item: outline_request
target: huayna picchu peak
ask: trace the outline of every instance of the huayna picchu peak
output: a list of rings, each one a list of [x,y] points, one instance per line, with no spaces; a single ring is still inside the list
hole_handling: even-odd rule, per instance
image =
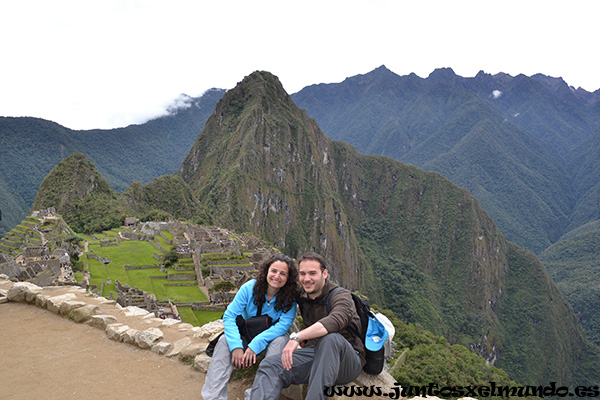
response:
[[[254,72],[226,94],[221,100],[181,166],[179,173],[195,192],[201,202],[211,209],[215,222],[242,231],[253,231],[295,256],[309,248],[320,251],[339,265],[361,265],[361,254],[352,228],[348,223],[342,204],[336,193],[337,185],[331,169],[333,149],[333,142],[323,134],[314,120],[310,119],[305,112],[297,108],[276,77],[267,72]],[[350,273],[344,269],[336,268],[333,275],[345,284],[355,288],[370,281],[370,268],[357,269]]]

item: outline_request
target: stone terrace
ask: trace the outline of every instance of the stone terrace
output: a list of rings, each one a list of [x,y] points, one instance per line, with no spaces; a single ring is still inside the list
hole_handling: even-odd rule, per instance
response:
[[[167,357],[173,357],[185,362],[193,361],[193,368],[205,373],[211,359],[204,352],[210,340],[218,335],[223,329],[222,320],[215,321],[198,328],[178,320],[154,318],[154,314],[137,307],[122,307],[112,300],[97,296],[78,287],[60,286],[39,287],[28,282],[13,282],[0,275],[0,303],[11,301],[31,304],[63,317],[72,319],[76,323],[85,323],[104,331],[109,339],[133,345]],[[375,377],[362,373],[354,384],[368,387],[372,385],[384,388],[394,387],[394,379],[385,372]],[[303,399],[304,386],[293,385],[284,391],[282,398],[292,400]],[[332,399],[345,399],[350,397],[333,396]],[[389,397],[368,397],[372,399],[386,399]],[[363,396],[353,396],[352,399],[361,399]]]

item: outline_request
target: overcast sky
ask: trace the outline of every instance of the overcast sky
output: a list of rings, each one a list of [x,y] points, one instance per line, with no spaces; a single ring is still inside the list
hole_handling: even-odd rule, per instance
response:
[[[33,116],[51,120],[73,129],[111,128],[142,122],[160,114],[181,92],[195,97],[212,87],[230,89],[254,70],[266,70],[278,76],[288,93],[293,94],[309,84],[340,82],[347,77],[367,73],[382,64],[399,75],[415,73],[425,79],[435,68],[450,67],[460,76],[471,77],[479,72],[533,75],[537,73],[563,78],[569,85],[593,92],[600,88],[600,58],[598,52],[600,1],[512,0],[496,1],[400,0],[344,1],[180,0],[72,0],[0,0],[0,116]]]

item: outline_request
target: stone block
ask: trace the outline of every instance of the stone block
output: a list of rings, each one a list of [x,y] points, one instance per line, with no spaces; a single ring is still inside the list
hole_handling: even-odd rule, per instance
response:
[[[108,338],[112,340],[119,341],[121,341],[123,335],[126,331],[130,329],[129,326],[118,323],[112,323],[114,324],[109,324],[106,328],[106,333]]]
[[[176,325],[181,323],[181,321],[176,319],[170,318],[166,318],[168,319],[160,320],[162,321],[160,325],[161,327],[165,326],[171,326]]]
[[[194,326],[192,324],[186,323],[182,323],[177,326],[177,329],[181,332],[191,331],[192,330]]]
[[[62,303],[61,304],[59,308],[59,314],[62,315],[66,315],[70,313],[72,311],[78,308],[80,308],[86,305],[86,303],[85,302],[77,301],[69,301],[69,300]]]
[[[73,315],[73,320],[79,323],[84,322],[90,319],[94,315],[96,315],[99,311],[98,305],[88,304],[82,307],[77,308],[72,311]]]
[[[89,324],[94,327],[104,330],[106,330],[106,328],[109,324],[117,322],[117,320],[114,316],[110,315],[92,315],[89,320]]]
[[[172,348],[172,344],[165,342],[160,342],[152,346],[151,351],[156,353],[160,355],[163,355],[167,353]]]
[[[198,328],[194,328],[194,333],[193,338],[202,338],[210,340],[215,337],[219,334],[224,331],[223,321],[221,319],[219,320],[213,321],[202,326]]]
[[[45,309],[46,309],[47,304],[47,300],[50,296],[44,294],[38,293],[35,300],[35,305],[40,308]]]
[[[187,336],[183,338],[178,340],[173,343],[173,347],[170,350],[166,355],[167,357],[171,357],[178,356],[181,352],[183,349],[192,344],[192,340],[191,338]]]
[[[149,314],[149,311],[146,310],[139,307],[133,306],[130,306],[123,308],[124,314],[127,316],[145,316]]]
[[[212,359],[212,358],[207,355],[204,352],[203,354],[199,354],[195,357],[194,361],[194,365],[193,368],[203,373],[207,373],[209,365]]]
[[[190,357],[194,357],[194,358],[198,355],[204,353],[207,347],[208,343],[192,343],[181,350],[179,357],[181,359],[189,358]]]
[[[163,332],[157,328],[149,328],[135,335],[135,342],[140,348],[144,349],[148,349],[152,347],[155,343],[161,340],[164,336]]]
[[[46,304],[46,308],[50,311],[59,314],[60,308],[60,307],[64,302],[72,300],[76,298],[75,294],[71,293],[66,293],[66,294],[50,297],[48,298]]]
[[[132,329],[127,330],[122,336],[122,341],[126,343],[135,344],[135,339],[136,335],[140,332],[137,330],[132,328]]]
[[[20,302],[26,302],[26,293],[33,293],[38,294],[42,289],[42,288],[34,284],[27,282],[17,282],[9,289],[7,293],[7,297],[9,301]]]

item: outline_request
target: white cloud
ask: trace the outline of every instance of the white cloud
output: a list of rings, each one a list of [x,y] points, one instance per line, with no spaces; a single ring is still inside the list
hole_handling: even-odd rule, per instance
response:
[[[493,90],[491,96],[493,99],[497,99],[502,95],[502,91],[498,90]]]
[[[555,0],[507,1],[501,7],[476,0],[404,2],[392,0],[346,0],[287,2],[276,0],[232,0],[217,2],[190,0],[105,0],[98,2],[72,0],[0,2],[0,34],[3,38],[3,61],[0,65],[0,115],[13,116],[24,115],[45,118],[75,129],[106,128],[136,123],[165,112],[166,107],[182,92],[196,97],[211,87],[229,89],[255,70],[267,70],[278,76],[288,92],[293,93],[310,84],[341,81],[349,76],[366,73],[383,64],[400,75],[413,73],[427,77],[435,68],[450,67],[461,76],[474,76],[480,70],[494,74],[500,72],[531,75],[538,73],[563,77],[568,84],[592,91],[600,88],[600,60],[595,53],[596,1],[583,0],[566,5]],[[489,29],[490,16],[512,29]]]

